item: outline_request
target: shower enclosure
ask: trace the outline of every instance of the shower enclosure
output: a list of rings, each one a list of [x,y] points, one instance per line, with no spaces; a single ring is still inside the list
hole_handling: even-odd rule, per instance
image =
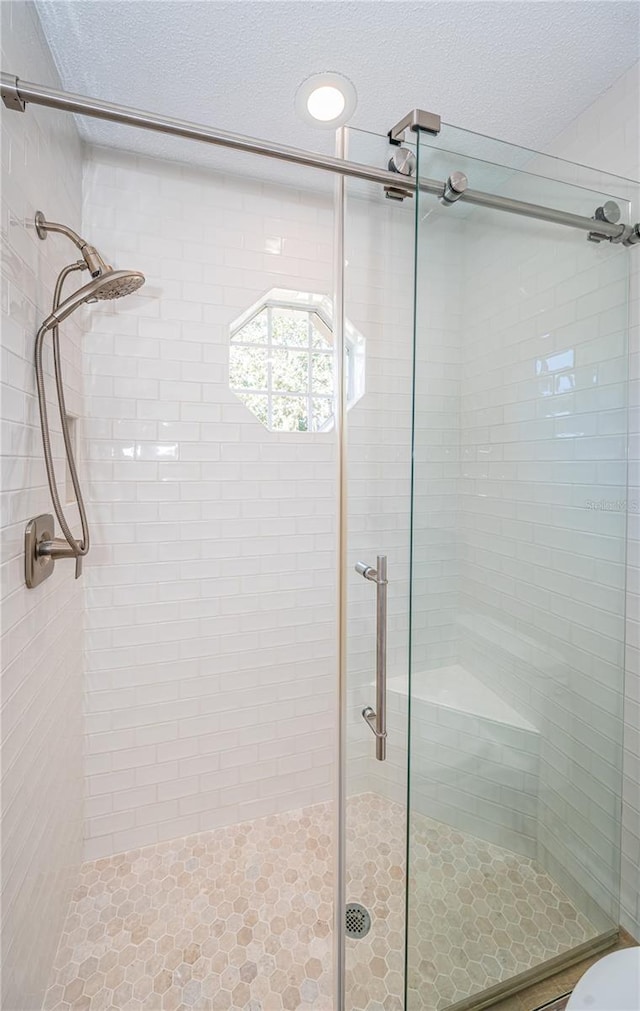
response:
[[[389,172],[389,138],[351,129],[340,132],[335,160],[19,83],[3,74],[3,100],[18,111],[31,102],[240,149],[234,176],[99,150],[86,175],[87,234],[121,261],[134,250],[149,283],[114,315],[95,306],[86,340],[85,476],[96,547],[86,567],[89,830],[86,857],[56,962],[47,1006],[139,1006],[233,1008],[341,1011],[462,1011],[485,1007],[565,964],[613,944],[618,930],[626,518],[627,275],[638,228],[623,230],[636,184],[452,127],[406,130],[401,146],[416,160],[412,176]],[[264,171],[264,154],[295,164],[275,179]]]
[[[634,184],[445,125],[438,136],[419,132],[415,149],[418,183],[414,207],[383,207],[379,194],[362,195],[362,184],[347,182],[345,261],[345,313],[359,297],[360,273],[378,270],[382,361],[368,359],[371,413],[351,411],[346,419],[348,513],[344,573],[349,585],[347,636],[346,902],[359,899],[375,913],[367,938],[346,938],[346,1007],[480,1008],[581,956],[609,945],[617,935],[620,832],[625,589],[627,312],[629,249],[556,224],[430,196],[419,187],[422,179],[462,179],[485,193],[587,216],[627,212]],[[375,600],[354,566],[361,559],[375,567],[377,554],[387,556],[389,605],[386,691],[387,757],[380,763],[362,710],[375,703]],[[351,130],[349,157],[380,163],[389,144]],[[349,235],[362,236],[358,215],[367,218],[366,244],[358,246]]]

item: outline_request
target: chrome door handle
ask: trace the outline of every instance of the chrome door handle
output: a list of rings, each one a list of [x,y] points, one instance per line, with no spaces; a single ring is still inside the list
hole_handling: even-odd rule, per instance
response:
[[[376,569],[362,562],[356,563],[355,568],[360,575],[376,584],[376,710],[367,705],[362,711],[362,716],[376,737],[376,759],[383,762],[386,758],[386,746],[387,732],[386,728],[387,626],[387,556],[377,556]]]

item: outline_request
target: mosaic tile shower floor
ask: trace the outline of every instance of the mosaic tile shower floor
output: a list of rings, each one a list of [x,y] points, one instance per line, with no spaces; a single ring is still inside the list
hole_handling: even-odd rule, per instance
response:
[[[83,865],[71,903],[44,1008],[61,1011],[331,1011],[332,819],[330,804],[311,807],[138,850]],[[412,834],[413,869],[409,987],[409,1009],[434,1011],[586,940],[595,931],[556,885],[530,861],[420,816],[414,816]],[[349,1011],[402,1011],[404,872],[403,808],[376,795],[367,793],[349,801],[348,896],[368,906],[374,920],[367,938],[348,942],[347,977]]]

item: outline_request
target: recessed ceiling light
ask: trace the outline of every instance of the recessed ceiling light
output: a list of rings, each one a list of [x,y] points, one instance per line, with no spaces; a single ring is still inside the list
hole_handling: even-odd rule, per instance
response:
[[[357,105],[357,97],[355,87],[348,79],[337,73],[327,72],[309,77],[300,86],[296,94],[295,105],[299,116],[306,122],[321,128],[335,128],[342,125],[350,119]]]
[[[346,104],[343,92],[334,85],[323,85],[312,90],[307,100],[307,110],[314,119],[325,122],[337,119],[343,112]]]

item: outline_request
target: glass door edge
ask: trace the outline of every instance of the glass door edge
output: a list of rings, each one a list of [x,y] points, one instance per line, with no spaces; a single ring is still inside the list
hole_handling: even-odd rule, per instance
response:
[[[344,315],[345,309],[344,286],[344,245],[346,186],[345,176],[338,175],[334,182],[334,264],[333,269],[334,335],[334,369],[336,380],[334,387],[334,410],[337,453],[336,475],[337,485],[336,563],[337,585],[336,618],[336,695],[335,702],[337,739],[334,796],[334,898],[333,989],[336,1011],[344,1011],[346,998],[345,953],[346,857],[346,771],[347,751],[346,732],[347,712],[346,689],[347,668],[346,649],[347,625],[347,588],[346,573],[347,551],[347,484],[346,393],[344,369]],[[347,158],[347,127],[336,130],[335,147],[336,158]]]

